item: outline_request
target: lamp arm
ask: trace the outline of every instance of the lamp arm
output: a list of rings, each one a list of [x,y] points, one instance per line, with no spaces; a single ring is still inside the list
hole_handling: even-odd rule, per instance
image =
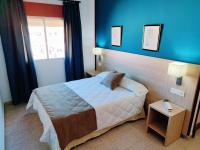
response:
[[[180,86],[182,85],[182,77],[178,77],[176,81],[176,84]]]

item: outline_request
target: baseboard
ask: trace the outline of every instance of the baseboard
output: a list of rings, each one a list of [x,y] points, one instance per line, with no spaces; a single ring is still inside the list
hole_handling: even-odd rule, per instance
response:
[[[5,138],[4,133],[4,105],[2,101],[1,100],[0,98],[0,149],[4,150],[5,148],[5,141],[4,136]]]
[[[4,104],[11,104],[12,102],[12,100],[10,99],[6,99],[4,100],[5,99],[2,100]]]
[[[4,105],[8,105],[12,104],[12,103],[11,99],[10,101],[6,101],[5,100]]]

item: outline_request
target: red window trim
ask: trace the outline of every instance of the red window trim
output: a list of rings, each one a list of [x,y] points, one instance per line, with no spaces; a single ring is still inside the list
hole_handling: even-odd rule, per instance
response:
[[[62,5],[58,5],[46,4],[38,3],[28,2],[24,2],[24,6],[25,10],[27,16],[34,16],[49,17],[54,17],[63,18],[63,9]]]

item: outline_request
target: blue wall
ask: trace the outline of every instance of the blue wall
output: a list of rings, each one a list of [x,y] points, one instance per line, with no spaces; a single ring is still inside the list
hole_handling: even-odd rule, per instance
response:
[[[96,45],[100,47],[144,55],[186,62],[200,64],[200,0],[96,0]],[[142,46],[143,24],[156,24],[158,23],[164,24],[163,34],[162,35],[159,52],[155,52],[142,50]],[[117,25],[123,25],[123,31],[122,46],[120,47],[111,46],[111,27]]]

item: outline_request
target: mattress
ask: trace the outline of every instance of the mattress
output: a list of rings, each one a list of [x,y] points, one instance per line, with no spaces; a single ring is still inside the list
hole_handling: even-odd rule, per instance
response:
[[[96,112],[97,124],[97,131],[99,131],[116,125],[132,117],[136,116],[142,112],[144,103],[146,96],[145,94],[141,96],[136,96],[136,94],[125,89],[121,87],[118,87],[113,91],[101,84],[102,78],[98,76],[90,78],[65,83],[65,85],[71,89],[75,92],[82,98],[91,105],[92,105]],[[55,130],[49,117],[45,109],[40,102],[37,96],[33,92],[26,109],[30,112],[37,111],[40,119],[43,125],[44,131],[40,139],[41,142],[47,142],[53,150],[60,150],[58,139]]]

